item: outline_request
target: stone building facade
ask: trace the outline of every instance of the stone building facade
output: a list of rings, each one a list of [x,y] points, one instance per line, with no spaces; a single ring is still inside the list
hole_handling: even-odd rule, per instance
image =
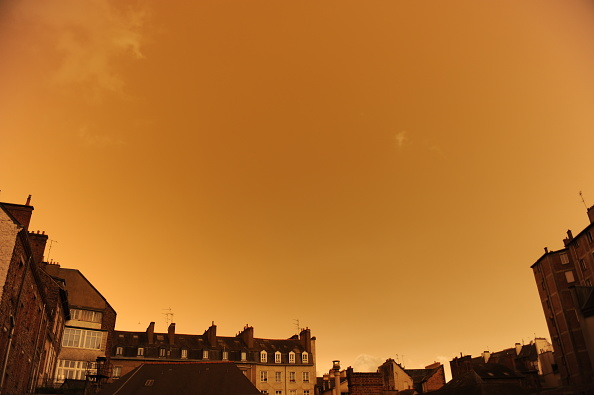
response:
[[[576,391],[594,391],[594,222],[594,206],[586,210],[591,223],[575,236],[571,230],[567,231],[567,237],[563,240],[564,248],[552,252],[545,248],[545,253],[531,266],[553,344],[555,360],[560,373],[562,386],[573,388]]]
[[[303,329],[300,334],[287,339],[269,339],[255,338],[253,327],[247,326],[234,337],[219,336],[214,322],[202,335],[177,334],[173,322],[169,327],[167,333],[155,333],[153,321],[144,332],[115,331],[111,359],[113,367],[113,379],[124,375],[145,362],[170,362],[181,363],[191,361],[233,361],[247,378],[264,394],[281,395],[314,395],[316,373],[315,338],[311,337],[310,329]]]

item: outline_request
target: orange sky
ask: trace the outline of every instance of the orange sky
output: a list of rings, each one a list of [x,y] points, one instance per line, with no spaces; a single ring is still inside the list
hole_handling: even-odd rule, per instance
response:
[[[588,222],[578,191],[594,205],[591,158],[594,141],[594,8],[588,0],[524,1],[221,1],[135,2],[58,0],[42,3],[24,0],[0,2],[0,201],[24,203],[30,193],[36,209],[31,228],[45,230],[56,242],[49,258],[84,272],[118,311],[117,329],[143,331],[151,320],[165,330],[165,309],[172,308],[178,332],[201,334],[215,320],[219,334],[233,336],[247,323],[254,326],[256,337],[286,338],[295,333],[295,318],[318,338],[318,372],[329,370],[332,359],[366,370],[395,355],[409,368],[418,368],[437,360],[445,362],[461,352],[476,355],[485,350],[496,351],[537,336],[549,337],[530,268],[546,247],[560,249],[566,229],[580,230]]]

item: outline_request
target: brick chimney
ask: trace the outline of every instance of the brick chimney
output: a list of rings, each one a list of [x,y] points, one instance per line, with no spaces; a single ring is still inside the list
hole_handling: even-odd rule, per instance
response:
[[[564,244],[564,246],[567,246],[573,239],[572,231],[570,230],[568,230],[567,233],[567,238],[566,238],[563,240]]]
[[[217,343],[216,328],[217,328],[213,321],[211,326],[204,332],[204,336],[205,336],[208,342],[211,347],[215,347]]]
[[[9,203],[3,203],[4,206],[10,213],[23,227],[28,228],[32,214],[32,211],[35,209],[29,205],[31,196],[29,194],[26,205],[22,205]]]
[[[155,322],[150,322],[149,326],[148,326],[146,331],[148,344],[154,344],[154,332]]]
[[[304,329],[300,332],[299,337],[302,347],[309,353],[313,352],[312,351],[311,342],[311,333],[310,329],[306,328],[307,329]]]
[[[175,344],[175,323],[171,323],[168,328],[168,336],[170,346]]]
[[[43,231],[41,234],[38,230],[36,233],[32,232],[29,232],[29,239],[33,254],[33,258],[36,263],[39,264],[44,261],[44,252],[48,238]]]
[[[249,326],[248,327],[247,323],[242,332],[239,333],[237,337],[239,337],[246,345],[248,349],[250,349],[254,347],[253,327]]]

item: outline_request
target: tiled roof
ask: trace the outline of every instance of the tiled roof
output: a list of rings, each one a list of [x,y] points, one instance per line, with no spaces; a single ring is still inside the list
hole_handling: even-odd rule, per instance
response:
[[[144,394],[148,395],[155,394],[198,395],[256,395],[260,393],[254,385],[241,372],[235,364],[226,362],[207,363],[195,362],[187,362],[183,363],[145,363],[106,387],[98,394],[103,395],[121,395]]]

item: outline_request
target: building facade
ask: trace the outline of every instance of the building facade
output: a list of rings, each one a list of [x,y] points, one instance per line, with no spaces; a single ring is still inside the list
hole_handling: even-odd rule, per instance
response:
[[[60,350],[64,322],[69,316],[69,308],[63,283],[51,277],[42,269],[43,255],[48,236],[39,232],[33,233],[28,230],[33,210],[29,197],[25,205],[0,202],[0,394],[13,394],[30,392],[44,383],[52,374],[56,365],[56,356]]]
[[[234,337],[217,336],[217,326],[213,324],[201,335],[176,334],[174,322],[169,327],[167,333],[155,333],[153,321],[144,332],[115,331],[111,359],[113,367],[113,378],[117,378],[128,373],[145,362],[174,362],[179,363],[195,361],[211,362],[220,361],[229,361],[235,363],[245,376],[264,394],[281,395],[314,395],[316,375],[315,338],[311,337],[310,329],[302,329],[300,334],[287,339],[267,339],[255,338],[253,327],[247,326]]]
[[[545,248],[545,252],[531,267],[533,271],[546,320],[553,344],[555,360],[559,370],[562,385],[581,391],[594,391],[594,228],[594,206],[586,210],[591,223],[575,236],[571,230],[567,231],[567,237],[563,240],[564,248],[552,252]]]
[[[70,311],[70,319],[65,322],[61,351],[58,357],[55,379],[56,383],[62,383],[65,379],[86,380],[88,375],[93,376],[100,374],[108,378],[111,373],[109,367],[112,344],[112,338],[116,320],[116,312],[104,297],[79,270],[64,268],[57,264],[45,264],[45,271],[54,277],[64,281],[68,296]],[[104,359],[99,366],[110,371],[97,372],[97,358]]]

